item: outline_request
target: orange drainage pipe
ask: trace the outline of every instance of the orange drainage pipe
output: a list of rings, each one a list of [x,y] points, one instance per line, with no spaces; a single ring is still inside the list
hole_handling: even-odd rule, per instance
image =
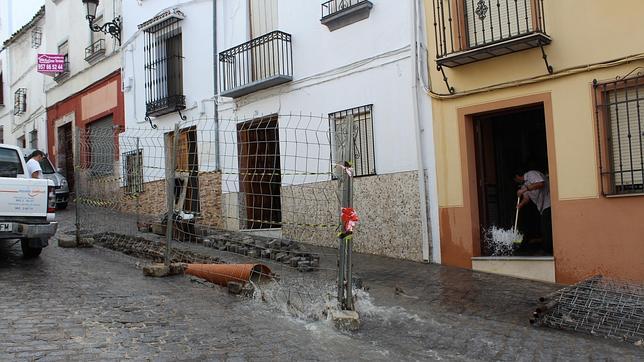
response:
[[[245,284],[249,281],[256,283],[267,281],[271,278],[271,269],[262,264],[188,264],[184,273],[198,277],[222,286],[227,286],[230,281],[238,282]]]

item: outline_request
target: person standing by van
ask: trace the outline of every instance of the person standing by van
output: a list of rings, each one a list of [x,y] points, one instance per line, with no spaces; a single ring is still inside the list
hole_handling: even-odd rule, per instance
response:
[[[30,156],[26,164],[28,173],[31,178],[35,178],[37,179],[42,178],[43,173],[40,165],[40,161],[46,156],[43,152],[39,150],[35,150]]]

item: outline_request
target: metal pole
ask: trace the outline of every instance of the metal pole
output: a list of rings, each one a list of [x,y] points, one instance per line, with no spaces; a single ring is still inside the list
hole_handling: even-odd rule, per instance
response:
[[[346,280],[345,284],[346,292],[346,299],[345,306],[347,310],[354,310],[352,291],[352,245],[353,235],[350,236],[344,238],[344,241],[346,250],[345,261],[345,276]],[[348,153],[346,154],[346,158],[350,166],[353,167],[355,163],[354,142],[354,120],[353,116],[347,117],[348,127],[348,138],[347,143]],[[345,193],[343,199],[343,207],[349,208],[353,208],[353,179],[352,175],[345,174]]]
[[[166,237],[165,262],[166,266],[170,264],[170,245],[173,238],[174,208],[174,202],[175,196],[174,196],[176,168],[176,158],[179,133],[179,123],[175,124],[172,142],[172,149],[167,153],[169,158],[168,162],[166,162],[167,169],[166,170],[167,192],[167,207],[168,211],[167,214]]]
[[[140,146],[140,139],[138,136],[136,139],[135,168],[134,173],[135,173],[136,181],[134,182],[135,190],[134,194],[136,198],[136,208],[137,228],[137,232],[140,222],[140,194],[142,185],[138,185],[138,179],[139,181],[138,175],[136,175],[137,172],[143,172],[142,162],[143,163],[142,156],[143,158],[142,154],[143,153],[139,154]],[[127,179],[127,174],[123,176]],[[141,175],[141,180],[143,180],[143,175]],[[126,170],[127,173],[127,167]]]
[[[351,259],[352,253],[352,236],[347,236],[347,231],[344,227],[340,216],[341,232],[339,240],[338,275],[338,300],[341,308],[347,310],[353,310],[352,283],[351,281],[352,277]],[[344,125],[341,135],[343,139],[341,150],[341,161],[345,167],[353,167],[354,161],[354,154],[353,150],[354,146],[353,138],[354,124],[353,116],[349,116],[343,120]],[[344,169],[339,178],[341,183],[342,193],[341,208],[351,208],[353,205],[353,192],[352,177]]]
[[[80,168],[81,164],[80,159],[80,127],[74,127],[75,138],[74,149],[72,156],[74,160],[74,178],[75,200],[75,218],[76,236],[76,240],[77,244],[80,244],[80,205],[81,201],[80,188]],[[69,157],[68,154],[64,156]]]

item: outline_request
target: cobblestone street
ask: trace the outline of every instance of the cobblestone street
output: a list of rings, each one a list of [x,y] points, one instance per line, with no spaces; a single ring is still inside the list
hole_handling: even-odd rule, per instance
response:
[[[358,333],[337,333],[327,321],[309,322],[297,320],[265,304],[230,295],[222,288],[209,286],[182,276],[159,279],[145,278],[139,267],[146,262],[101,248],[77,249],[61,249],[53,242],[36,261],[22,259],[19,245],[1,245],[0,257],[0,360],[178,360],[544,360],[642,360],[644,350],[636,346],[530,326],[528,319],[538,296],[556,289],[553,285],[530,282],[455,269],[366,256],[356,256],[356,270],[370,289],[357,303],[364,324]],[[61,232],[72,229],[73,214],[72,210],[59,213]]]

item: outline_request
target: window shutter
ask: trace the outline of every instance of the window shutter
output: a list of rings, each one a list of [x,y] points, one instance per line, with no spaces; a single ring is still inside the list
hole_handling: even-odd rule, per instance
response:
[[[614,184],[619,187],[631,189],[640,188],[643,183],[644,144],[644,125],[642,121],[644,114],[644,87],[619,89],[615,91],[607,92],[607,101],[611,103],[609,107],[610,133],[611,158],[614,175]]]
[[[468,39],[468,43],[470,48],[510,38],[529,33],[533,30],[532,0],[465,0],[465,11]],[[477,13],[477,9],[484,16],[482,21]]]
[[[250,5],[251,38],[255,38],[278,29],[278,0],[251,0]]]

